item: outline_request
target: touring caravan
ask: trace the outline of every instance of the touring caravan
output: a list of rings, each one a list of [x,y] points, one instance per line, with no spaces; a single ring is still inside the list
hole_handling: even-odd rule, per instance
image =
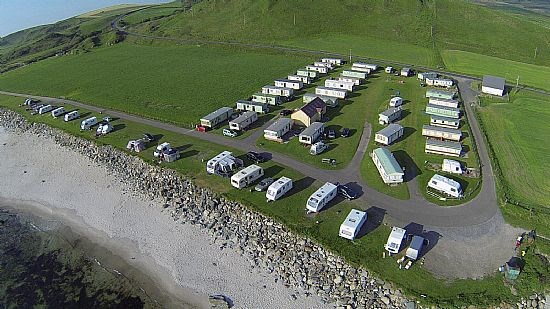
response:
[[[311,195],[307,201],[306,205],[306,209],[310,212],[318,212],[327,205],[330,201],[336,197],[337,193],[337,185],[327,182]]]
[[[81,122],[81,130],[89,130],[90,128],[98,123],[97,117],[94,116],[86,119]]]
[[[390,101],[390,107],[397,107],[402,105],[403,103],[403,99],[400,97],[393,97]]]
[[[258,166],[253,164],[243,169],[231,177],[231,185],[237,189],[241,189],[252,183],[264,175],[264,170]]]
[[[442,168],[443,171],[455,174],[462,174],[463,172],[460,162],[453,160],[448,159],[444,159],[443,161]]]
[[[146,149],[145,143],[141,140],[130,140],[128,143],[126,148],[130,151],[139,152],[140,152]]]
[[[106,122],[108,123],[101,124],[97,127],[96,132],[96,136],[105,135],[113,131],[113,127],[110,123]]]
[[[363,211],[355,210],[357,209],[352,209],[348,215],[343,223],[341,224],[339,232],[339,236],[350,240],[354,240],[360,230],[362,226],[367,220],[367,213]]]
[[[452,197],[458,198],[462,196],[461,184],[456,181],[440,175],[439,174],[435,174],[428,183],[428,187],[448,195]]]
[[[165,142],[159,145],[158,145],[154,152],[154,157],[158,158],[166,151],[172,149],[172,148],[170,144],[171,143]]]
[[[64,107],[60,107],[58,108],[57,108],[51,111],[52,117],[56,118],[61,115],[65,113],[65,111]]]
[[[174,162],[180,158],[180,152],[176,149],[173,148],[166,150],[163,152],[161,157],[164,162],[169,162],[167,163]]]
[[[292,179],[283,176],[271,184],[268,188],[266,194],[266,198],[268,202],[270,201],[274,201],[278,199],[292,189],[293,185]]]
[[[227,151],[224,151],[219,154],[213,158],[208,161],[206,168],[208,174],[212,174],[225,175],[229,174],[243,164],[242,160],[238,159],[233,156],[231,152]]]
[[[424,238],[420,236],[414,236],[409,246],[406,251],[406,257],[410,258],[412,260],[417,260],[421,255],[422,250],[424,242]]]
[[[75,110],[76,111],[72,111],[64,115],[64,121],[66,122],[71,121],[75,119],[78,119],[80,116],[79,112]]]
[[[328,145],[321,141],[314,143],[310,148],[310,154],[313,155],[317,155],[325,151],[328,147]]]
[[[44,105],[46,106],[42,106],[38,111],[38,114],[44,114],[51,111],[53,108],[53,106],[51,105]]]
[[[399,252],[402,242],[406,235],[406,230],[402,228],[396,227],[392,227],[392,230],[385,245],[385,249],[391,254],[396,254]]]

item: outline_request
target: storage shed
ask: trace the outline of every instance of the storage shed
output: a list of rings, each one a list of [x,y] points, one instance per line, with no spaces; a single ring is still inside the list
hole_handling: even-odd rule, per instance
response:
[[[454,108],[436,105],[431,104],[427,104],[425,112],[430,115],[440,116],[445,117],[457,119],[461,118],[460,117],[460,111],[458,108]]]
[[[230,121],[229,122],[229,126],[231,130],[240,131],[244,130],[248,127],[253,123],[258,120],[258,116],[256,112],[252,111],[247,111],[235,119]]]
[[[320,86],[315,88],[315,94],[336,97],[342,99],[346,98],[348,94],[348,91],[344,89],[325,87]]]
[[[279,79],[274,81],[276,87],[283,87],[290,88],[296,90],[301,90],[299,89],[303,88],[303,83],[300,81],[293,80],[287,79]]]
[[[201,125],[201,126],[211,128],[213,128],[228,119],[233,115],[234,111],[232,108],[228,107],[223,107],[207,115],[200,119]]]
[[[401,167],[391,152],[385,147],[381,147],[373,150],[371,157],[375,165],[376,166],[383,181],[387,184],[399,183],[403,182],[404,173]]]
[[[433,115],[431,115],[430,118],[430,125],[434,126],[450,128],[457,129],[460,127],[460,121],[461,120],[452,118]]]
[[[385,145],[389,145],[391,144],[398,139],[403,136],[403,132],[404,130],[402,126],[401,125],[392,123],[393,124],[390,124],[386,127],[376,133],[375,137],[375,141],[378,143]]]
[[[319,98],[324,101],[327,106],[330,107],[335,107],[339,105],[339,98],[330,96],[320,95],[315,94],[311,93],[307,93],[303,95],[303,101],[304,103],[308,103],[315,99],[315,98]]]
[[[341,77],[337,77],[337,80],[347,82],[351,82],[355,85],[361,85],[361,84],[363,80],[361,78],[355,77],[343,76],[339,76]]]
[[[401,69],[400,74],[402,76],[408,77],[412,75],[412,69],[408,67],[405,67]]]
[[[433,139],[427,139],[425,146],[425,152],[427,153],[444,155],[456,157],[460,156],[462,152],[462,145],[460,142],[448,141],[444,141]]]
[[[283,141],[283,137],[286,133],[290,131],[291,128],[293,123],[292,119],[288,118],[281,118],[279,119],[264,130],[264,137],[265,139],[274,141],[281,142]]]
[[[436,89],[428,89],[426,92],[426,98],[432,98],[430,97],[446,99],[451,100],[455,98],[457,92],[453,91]]]
[[[256,102],[265,103],[271,105],[279,105],[283,103],[284,102],[283,97],[282,97],[278,95],[259,93],[257,93],[252,96],[252,101]]]
[[[325,80],[325,87],[331,88],[344,89],[349,91],[353,91],[354,89],[355,83],[353,82],[344,81],[332,79],[329,79]]]
[[[365,79],[368,77],[368,73],[364,72],[349,70],[344,70],[343,72],[342,70],[341,76],[348,77],[354,77],[358,78]]]
[[[305,76],[309,77],[313,79],[317,78],[319,76],[319,72],[315,71],[316,70],[301,69],[299,70],[297,70],[296,74],[301,76]]]
[[[451,100],[439,98],[437,98],[431,97],[433,98],[429,98],[429,104],[443,106],[447,107],[458,108],[459,104],[459,101],[457,100]]]
[[[278,95],[284,97],[288,100],[290,98],[294,95],[294,91],[292,88],[282,87],[268,85],[263,87],[262,88],[262,93],[267,94]]]
[[[325,128],[324,124],[320,122],[314,122],[299,134],[299,142],[307,145],[311,145],[316,142],[323,133]]]
[[[482,92],[485,93],[498,96],[503,96],[505,91],[505,79],[500,77],[486,75],[483,77],[482,84]]]
[[[423,125],[422,132],[423,136],[441,139],[456,141],[460,141],[462,137],[462,133],[460,130],[448,128],[432,126],[428,125]]]
[[[327,66],[321,66],[310,65],[306,66],[306,69],[312,71],[316,71],[322,74],[327,74],[329,72],[329,68],[325,67]]]
[[[380,113],[379,114],[379,123],[383,125],[388,124],[397,120],[401,118],[401,115],[402,111],[400,107],[390,107],[390,108]]]
[[[292,113],[291,118],[295,122],[304,126],[308,127],[314,122],[321,121],[322,117],[326,112],[326,104],[320,98],[316,98],[310,102],[305,104],[299,109]]]
[[[288,75],[288,80],[297,81],[299,81],[303,83],[304,84],[309,84],[312,82],[312,78],[308,77],[309,76],[295,75]]]
[[[238,100],[236,104],[237,105],[236,109],[240,111],[251,111],[263,114],[264,114],[270,111],[269,110],[268,104],[264,103],[257,102],[244,100]]]

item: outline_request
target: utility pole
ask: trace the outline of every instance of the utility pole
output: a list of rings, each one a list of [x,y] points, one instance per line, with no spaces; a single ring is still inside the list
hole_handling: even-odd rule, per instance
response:
[[[516,82],[516,94],[519,90],[519,82],[520,76],[518,75]]]
[[[350,48],[349,59],[350,64],[352,61],[352,52]]]
[[[296,15],[294,12],[293,19],[293,25],[296,26]]]
[[[538,45],[535,49],[534,56],[534,58],[535,60],[538,52]]]

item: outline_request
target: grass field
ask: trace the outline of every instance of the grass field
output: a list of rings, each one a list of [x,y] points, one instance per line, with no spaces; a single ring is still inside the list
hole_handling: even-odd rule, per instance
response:
[[[95,10],[76,16],[78,18],[98,18],[106,16],[110,16],[118,14],[127,12],[128,10],[137,9],[141,7],[145,7],[145,5],[129,4],[118,4],[120,5],[115,5]]]
[[[547,124],[550,120],[549,97],[522,91],[516,94],[512,93],[509,99],[499,99],[487,97],[482,98],[482,107],[477,110],[486,134],[489,138],[490,147],[494,155],[493,162],[500,175],[501,190],[508,205],[503,207],[503,212],[509,216],[516,224],[527,225],[534,225],[547,236],[550,236],[550,228],[548,224],[550,220],[549,198],[550,176],[549,170],[545,167],[550,159],[548,148],[550,144],[550,128]],[[520,208],[514,204],[522,205],[525,209]],[[528,210],[532,207],[533,211]]]
[[[540,66],[487,56],[463,51],[451,50],[444,50],[442,56],[446,67],[451,71],[468,74],[480,77],[487,74],[499,76],[505,78],[511,84],[515,84],[518,76],[520,77],[519,82],[527,85],[546,90],[550,90],[550,66]]]
[[[235,106],[236,101],[247,97],[260,90],[261,86],[273,83],[274,78],[280,78],[309,62],[308,59],[279,54],[263,54],[252,51],[236,51],[205,46],[182,46],[158,47],[127,44],[121,44],[113,47],[99,49],[83,55],[65,56],[46,60],[0,76],[0,89],[18,92],[70,98],[103,107],[116,109],[185,126],[198,122],[200,118],[222,106]]]
[[[223,149],[218,146],[191,138],[139,124],[116,119],[112,121],[116,130],[110,134],[97,140],[101,144],[111,144],[123,150],[128,139],[139,138],[143,132],[149,132],[160,137],[159,142],[168,141],[182,150],[182,159],[165,165],[191,178],[200,185],[207,186],[228,197],[242,202],[254,209],[277,219],[293,230],[316,240],[331,250],[343,256],[351,263],[364,266],[384,279],[394,282],[406,292],[417,296],[426,295],[421,301],[437,304],[441,307],[450,307],[475,304],[480,306],[505,300],[513,303],[517,299],[503,283],[501,276],[496,274],[483,280],[457,280],[450,282],[436,279],[419,265],[414,266],[406,272],[399,270],[395,261],[396,257],[381,259],[381,251],[390,230],[388,226],[377,224],[382,217],[372,220],[375,216],[371,213],[372,226],[367,229],[367,234],[352,243],[337,236],[339,226],[351,208],[358,206],[345,202],[339,202],[313,217],[305,216],[305,201],[319,184],[295,171],[290,170],[271,162],[262,164],[268,176],[288,176],[294,179],[296,188],[287,196],[276,202],[267,204],[262,194],[245,190],[236,190],[230,186],[228,179],[205,175],[203,159],[208,159]],[[81,137],[91,139],[93,133],[89,131],[80,132],[77,121],[66,123],[49,115],[31,116],[19,106],[24,99],[4,96],[0,96],[0,105],[20,112],[31,121],[45,123]],[[544,270],[539,259],[529,250],[527,257],[528,263],[516,287],[519,296],[526,296],[541,288],[537,280]],[[138,155],[152,164],[156,164],[152,157],[153,145]],[[85,116],[96,115],[85,110],[79,110]],[[238,151],[234,151],[238,156],[243,154]]]

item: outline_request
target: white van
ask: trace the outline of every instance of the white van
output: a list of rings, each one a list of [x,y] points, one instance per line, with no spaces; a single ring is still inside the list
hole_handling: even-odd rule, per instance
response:
[[[318,212],[324,207],[333,199],[337,196],[337,185],[327,182],[311,195],[307,201],[306,205],[306,209],[310,212]]]
[[[81,130],[89,130],[90,128],[98,123],[97,117],[94,116],[84,120],[81,123]]]
[[[258,166],[253,164],[247,167],[235,174],[231,178],[231,182],[232,186],[238,189],[241,189],[252,183],[264,175],[264,170]]]
[[[80,117],[79,112],[75,110],[76,111],[72,111],[64,115],[64,121],[66,122],[71,121]]]
[[[38,111],[38,114],[44,114],[51,111],[53,108],[53,106],[51,105],[44,105],[46,106],[42,106]]]
[[[350,240],[354,240],[363,225],[367,219],[367,215],[366,212],[357,210],[356,209],[352,209],[346,218],[345,221],[341,224],[339,232],[339,236]]]
[[[170,144],[171,143],[165,142],[157,146],[156,150],[154,152],[154,157],[158,158],[159,157],[166,151],[172,149],[172,148]]]
[[[268,202],[270,201],[274,201],[278,199],[292,189],[293,185],[292,179],[283,176],[271,184],[268,188],[266,194],[266,198]]]
[[[310,148],[310,154],[312,155],[316,155],[321,153],[325,151],[328,147],[328,145],[321,141],[318,142],[313,144]]]
[[[65,111],[64,107],[61,107],[57,108],[51,111],[52,116],[55,118],[56,118],[61,115],[65,113]]]

